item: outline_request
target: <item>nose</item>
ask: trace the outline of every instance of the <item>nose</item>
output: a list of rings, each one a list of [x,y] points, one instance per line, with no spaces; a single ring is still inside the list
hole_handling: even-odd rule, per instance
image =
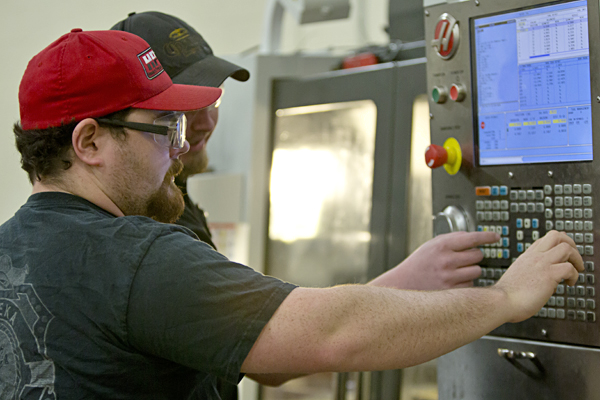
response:
[[[216,123],[215,119],[210,111],[210,107],[204,109],[198,110],[186,115],[188,119],[188,130],[192,132],[211,132],[215,129]]]
[[[171,147],[170,150],[170,157],[173,158],[178,158],[179,156],[184,154],[188,152],[190,148],[190,146],[187,140],[186,140],[182,148],[175,148]]]

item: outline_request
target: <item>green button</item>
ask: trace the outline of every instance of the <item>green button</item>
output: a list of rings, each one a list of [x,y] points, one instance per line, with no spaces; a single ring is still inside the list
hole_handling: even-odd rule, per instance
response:
[[[440,101],[440,92],[438,88],[434,88],[432,94],[431,92],[431,96],[436,103],[439,103]]]
[[[434,88],[432,92],[432,96],[433,100],[435,103],[439,103],[440,95],[438,88]]]

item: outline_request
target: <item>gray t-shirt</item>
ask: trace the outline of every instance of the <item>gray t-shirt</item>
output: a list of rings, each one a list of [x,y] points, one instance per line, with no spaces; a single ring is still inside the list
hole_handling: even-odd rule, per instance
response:
[[[230,261],[203,242],[196,240],[187,228],[157,222],[145,217],[117,217],[81,198],[63,193],[40,193],[31,196],[26,204],[8,221],[0,227],[0,369],[0,398],[49,399],[219,399],[215,386],[217,377],[237,384],[242,363],[265,325],[278,307],[295,286],[261,274],[247,267]]]

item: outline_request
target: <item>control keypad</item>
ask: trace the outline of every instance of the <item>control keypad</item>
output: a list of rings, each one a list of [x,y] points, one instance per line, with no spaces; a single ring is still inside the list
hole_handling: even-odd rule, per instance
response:
[[[501,239],[496,243],[481,248],[484,258],[482,265],[482,275],[476,281],[476,286],[489,286],[494,284],[506,271],[510,264],[534,242],[551,230],[565,231],[576,243],[578,252],[584,257],[586,271],[580,275],[576,287],[571,287],[561,284],[545,306],[535,316],[541,318],[586,322],[596,322],[596,311],[594,263],[591,258],[594,254],[594,233],[592,184],[570,183],[529,188],[507,188],[506,186],[494,187],[499,189],[488,191],[493,195],[478,199],[476,203],[477,227],[478,231],[494,231],[501,235]]]

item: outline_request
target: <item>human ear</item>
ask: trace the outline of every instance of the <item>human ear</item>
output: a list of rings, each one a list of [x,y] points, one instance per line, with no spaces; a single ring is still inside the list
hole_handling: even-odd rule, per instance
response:
[[[91,166],[101,166],[104,160],[102,156],[102,152],[106,134],[105,130],[101,129],[98,124],[97,121],[91,118],[86,118],[78,123],[73,131],[72,140],[73,149],[77,157],[84,163]]]

